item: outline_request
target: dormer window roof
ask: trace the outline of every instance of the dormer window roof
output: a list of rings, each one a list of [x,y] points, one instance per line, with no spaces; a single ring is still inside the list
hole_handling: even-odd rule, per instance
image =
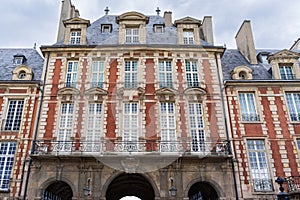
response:
[[[15,65],[19,65],[23,64],[26,60],[26,57],[23,55],[14,55],[13,65],[14,64]]]
[[[164,24],[154,24],[153,27],[153,31],[156,33],[163,33],[164,31]]]
[[[112,24],[102,24],[101,27],[101,32],[104,33],[108,33],[112,32]]]

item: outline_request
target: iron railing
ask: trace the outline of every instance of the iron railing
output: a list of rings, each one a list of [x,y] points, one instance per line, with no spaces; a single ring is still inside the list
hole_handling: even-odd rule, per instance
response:
[[[300,192],[300,176],[291,176],[286,178],[287,190],[289,192]]]
[[[196,146],[199,147],[199,145],[191,142],[185,141],[129,141],[106,140],[102,140],[98,142],[82,141],[53,141],[41,140],[35,142],[35,146],[34,155],[47,155],[66,154],[75,154],[79,153],[84,154],[94,154],[109,155],[127,153],[143,154],[148,153],[174,153],[190,155],[217,156],[228,156],[229,154],[228,141],[221,142],[203,141],[201,143],[201,148],[195,148]]]

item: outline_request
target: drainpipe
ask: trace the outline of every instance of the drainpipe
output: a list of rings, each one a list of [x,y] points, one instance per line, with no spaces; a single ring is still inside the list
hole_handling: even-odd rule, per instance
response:
[[[34,154],[35,150],[35,146],[37,138],[39,122],[40,122],[40,117],[42,108],[42,104],[44,96],[44,92],[46,80],[46,76],[48,71],[48,66],[49,62],[50,52],[48,52],[46,60],[46,68],[44,74],[44,79],[42,83],[42,84],[39,85],[43,87],[41,88],[40,86],[39,88],[41,92],[41,96],[40,98],[38,111],[36,124],[35,129],[33,140],[31,146],[30,153],[29,157],[28,168],[25,185],[24,191],[23,198],[22,200],[27,200],[27,193],[28,185],[30,174],[32,162],[31,154]]]
[[[219,85],[221,96],[222,106],[224,119],[225,125],[225,131],[227,140],[227,144],[229,153],[229,155],[232,155],[230,160],[231,160],[232,171],[233,175],[235,191],[236,196],[236,200],[238,200],[239,199],[238,194],[238,188],[237,184],[236,175],[234,164],[234,160],[231,146],[229,134],[228,127],[228,123],[226,113],[223,91],[223,86],[221,83],[221,78],[220,74],[222,71],[221,72],[219,68],[218,57],[217,52],[215,52],[215,57],[216,65],[218,73]]]

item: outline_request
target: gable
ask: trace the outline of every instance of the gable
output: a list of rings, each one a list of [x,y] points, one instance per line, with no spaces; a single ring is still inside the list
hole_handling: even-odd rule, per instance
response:
[[[87,20],[77,17],[69,19],[63,21],[64,25],[66,26],[68,24],[87,24],[87,26],[90,26],[90,22],[91,21]]]
[[[191,17],[187,17],[177,20],[175,20],[175,23],[174,23],[176,27],[178,24],[192,24],[200,26],[201,24],[201,20],[196,19]]]
[[[126,12],[119,16],[117,16],[116,21],[118,24],[121,21],[143,21],[147,23],[149,22],[149,17],[148,17],[141,13],[135,12]]]
[[[283,50],[269,56],[268,57],[269,62],[270,60],[279,59],[299,59],[300,56],[299,53],[294,52],[286,49]]]

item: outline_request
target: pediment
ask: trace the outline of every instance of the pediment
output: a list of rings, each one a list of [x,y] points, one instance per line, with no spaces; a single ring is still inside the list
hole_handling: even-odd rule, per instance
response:
[[[101,88],[97,87],[93,88],[92,88],[86,91],[85,94],[88,95],[106,95],[109,93],[107,91]]]
[[[288,59],[299,59],[300,56],[299,53],[294,52],[286,49],[283,50],[278,52],[269,56],[268,55],[268,60],[279,59],[277,58],[283,59],[281,58],[285,59],[287,58]]]
[[[72,87],[65,87],[60,89],[59,89],[57,93],[59,95],[79,95],[80,93],[81,92],[77,89]]]
[[[160,95],[173,96],[177,95],[179,93],[175,90],[170,88],[162,88],[155,91],[156,95]]]
[[[175,20],[174,24],[175,24],[176,27],[177,25],[178,24],[195,24],[199,26],[201,25],[201,20],[196,19],[188,16],[188,17],[183,18],[178,20]]]
[[[116,21],[118,24],[121,21],[145,21],[147,24],[149,20],[149,17],[148,17],[143,14],[138,12],[132,11],[133,12],[128,12],[121,14],[123,15],[117,16]]]
[[[85,25],[90,26],[90,22],[91,21],[87,20],[77,17],[73,18],[71,18],[63,21],[64,25],[71,24],[87,24]]]
[[[194,88],[187,88],[184,92],[185,95],[206,95],[206,90],[204,88],[196,87]]]

